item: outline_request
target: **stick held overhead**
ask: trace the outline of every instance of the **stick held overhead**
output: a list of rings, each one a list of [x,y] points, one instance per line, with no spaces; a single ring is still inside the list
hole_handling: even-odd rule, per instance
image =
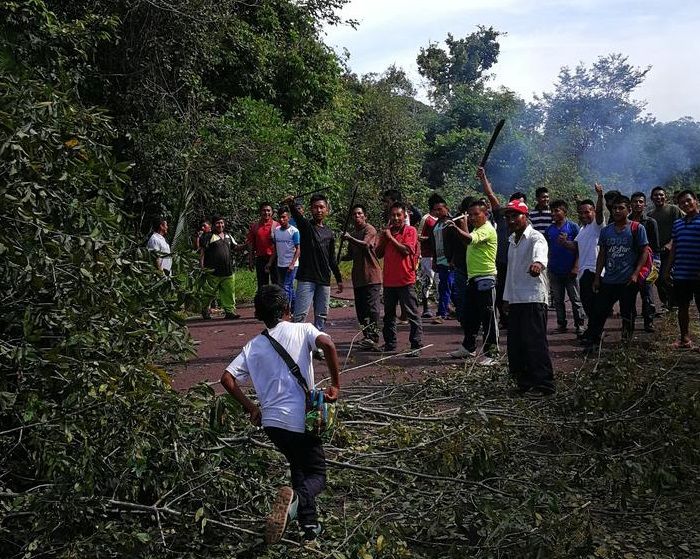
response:
[[[501,119],[497,124],[495,128],[483,157],[480,163],[480,167],[485,167],[491,152],[500,133],[505,123],[505,119]]]

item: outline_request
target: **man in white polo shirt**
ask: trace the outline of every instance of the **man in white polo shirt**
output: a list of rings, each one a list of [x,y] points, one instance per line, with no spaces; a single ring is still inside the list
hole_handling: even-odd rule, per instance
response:
[[[504,309],[508,315],[508,334],[507,345],[509,372],[516,379],[518,392],[531,394],[537,396],[545,396],[555,392],[552,363],[549,352],[547,336],[547,316],[549,288],[546,271],[548,260],[548,244],[546,239],[528,223],[528,206],[520,200],[513,200],[507,205],[505,211],[506,222],[510,231],[508,254],[508,271],[503,295]]]

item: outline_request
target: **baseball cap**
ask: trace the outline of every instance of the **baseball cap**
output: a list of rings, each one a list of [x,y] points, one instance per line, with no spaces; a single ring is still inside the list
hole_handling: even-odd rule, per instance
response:
[[[506,205],[505,211],[511,211],[522,214],[528,214],[529,212],[528,206],[520,200],[512,200]]]

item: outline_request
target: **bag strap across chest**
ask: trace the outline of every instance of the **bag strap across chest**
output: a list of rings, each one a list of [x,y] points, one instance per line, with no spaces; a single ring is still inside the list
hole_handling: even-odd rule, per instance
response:
[[[310,390],[305,378],[304,378],[298,365],[281,344],[270,335],[267,329],[260,334],[266,337],[272,346],[288,367],[291,373],[295,378],[307,397],[308,398],[310,394]]]

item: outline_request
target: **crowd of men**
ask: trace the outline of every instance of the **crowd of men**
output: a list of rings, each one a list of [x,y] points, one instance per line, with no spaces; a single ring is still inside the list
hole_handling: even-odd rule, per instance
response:
[[[423,344],[423,319],[438,324],[455,317],[464,331],[460,348],[448,355],[455,359],[473,359],[482,366],[492,366],[499,358],[499,329],[507,329],[507,364],[518,393],[544,397],[556,391],[547,330],[550,304],[555,312],[558,333],[569,332],[566,297],[570,303],[574,334],[589,349],[600,344],[607,320],[618,302],[624,340],[631,339],[635,326],[637,298],[640,294],[644,330],[654,332],[654,319],[661,313],[677,309],[680,334],[674,348],[690,349],[689,310],[693,298],[700,313],[700,217],[696,193],[683,189],[670,204],[663,186],[651,190],[652,208],[648,212],[646,194],[637,191],[629,197],[594,184],[595,198],[576,202],[577,223],[570,218],[570,207],[565,200],[550,200],[547,188],[538,188],[533,209],[522,192],[514,192],[505,206],[499,201],[482,167],[477,173],[485,195],[463,199],[454,215],[441,195],[431,195],[427,214],[403,203],[399,191],[383,192],[383,226],[378,230],[368,222],[366,206],[356,203],[351,209],[353,228],[340,236],[349,246],[341,258],[351,261],[355,308],[363,339],[356,345],[360,351],[397,351],[397,320],[409,323],[410,355],[418,355]],[[267,522],[265,538],[269,543],[280,540],[289,522],[297,518],[304,543],[313,543],[321,532],[314,498],[325,488],[326,464],[321,440],[306,428],[309,387],[314,387],[313,356],[327,360],[331,383],[325,391],[327,401],[337,400],[340,390],[338,355],[331,339],[325,331],[333,274],[339,294],[344,288],[336,254],[335,235],[326,223],[330,205],[322,193],[309,199],[310,218],[293,196],[285,199],[274,220],[272,204],[259,204],[259,219],[249,226],[245,244],[238,244],[226,230],[223,217],[204,222],[195,242],[206,275],[201,288],[204,319],[210,318],[210,302],[217,297],[227,319],[240,318],[235,311],[233,255],[247,250],[249,267],[256,271],[255,317],[266,325],[265,332],[249,341],[222,374],[221,384],[248,411],[252,424],[259,425],[289,462],[292,485],[280,487]],[[157,254],[156,267],[167,275],[172,267],[165,220],[157,219],[147,246]],[[239,385],[239,381],[252,381],[259,403],[252,402]],[[435,291],[436,313],[431,312],[430,293]],[[663,309],[655,309],[654,284]],[[313,324],[305,321],[313,307]]]
[[[378,230],[368,222],[367,207],[357,203],[350,210],[352,228],[340,236],[348,246],[341,259],[351,261],[355,307],[362,334],[359,350],[392,352],[397,350],[397,322],[409,323],[410,355],[419,355],[423,336],[423,319],[438,324],[456,317],[464,332],[461,347],[449,355],[454,358],[477,358],[480,365],[491,366],[499,357],[499,329],[511,329],[510,341],[521,327],[527,330],[525,338],[531,341],[540,327],[546,344],[547,309],[555,309],[558,333],[569,332],[566,304],[568,298],[575,336],[587,347],[599,344],[608,318],[618,302],[624,340],[633,336],[639,294],[644,331],[655,332],[654,319],[661,314],[678,308],[680,335],[674,347],[692,348],[687,319],[690,301],[697,299],[700,273],[700,233],[696,193],[687,189],[675,195],[676,204],[670,203],[663,186],[651,189],[652,206],[649,210],[645,193],[636,192],[629,198],[614,190],[605,192],[600,184],[594,185],[595,197],[576,202],[577,223],[571,217],[573,210],[565,200],[551,200],[547,188],[537,188],[535,206],[529,209],[524,192],[514,192],[505,206],[500,202],[483,168],[477,172],[485,196],[464,198],[454,215],[440,194],[430,196],[425,216],[414,206],[405,206],[397,190],[388,190],[382,194],[382,227]],[[276,212],[270,203],[259,204],[259,218],[249,225],[245,243],[236,243],[221,216],[203,222],[195,241],[205,273],[201,289],[202,317],[209,320],[211,301],[218,301],[226,319],[237,319],[233,256],[246,250],[250,269],[255,270],[257,285],[279,284],[288,298],[293,322],[304,322],[313,308],[313,324],[321,333],[326,328],[333,276],[340,294],[344,287],[336,253],[336,235],[326,223],[329,210],[328,199],[321,193],[310,196],[308,217],[298,199],[288,196]],[[148,246],[158,253],[157,267],[168,274],[172,264],[165,220],[156,220]],[[510,260],[522,260],[521,234],[532,246],[535,269],[528,268],[529,278],[517,278],[522,269],[513,267]],[[543,323],[524,324],[521,312],[525,303],[541,305]],[[541,385],[522,382],[522,390],[542,389]],[[510,364],[513,373],[526,366],[516,363]],[[656,309],[654,284],[662,307]],[[520,326],[511,324],[515,312]],[[432,292],[437,306],[430,309]]]

